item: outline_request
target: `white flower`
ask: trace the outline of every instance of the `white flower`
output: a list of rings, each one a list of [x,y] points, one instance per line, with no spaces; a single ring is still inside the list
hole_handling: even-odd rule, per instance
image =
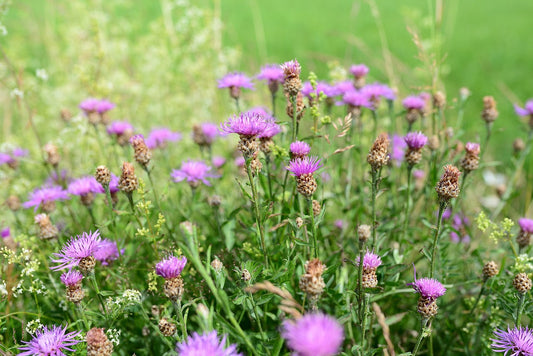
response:
[[[44,81],[47,81],[49,77],[47,72],[46,69],[42,68],[36,70],[36,76]]]
[[[10,93],[10,95],[13,99],[14,97],[23,98],[24,96],[24,92],[21,90],[17,88],[15,88]]]

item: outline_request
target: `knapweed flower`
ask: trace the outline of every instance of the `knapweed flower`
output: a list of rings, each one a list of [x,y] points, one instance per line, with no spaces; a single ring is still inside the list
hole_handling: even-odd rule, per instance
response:
[[[388,163],[389,159],[389,155],[388,151],[390,142],[387,134],[383,133],[378,136],[374,142],[372,147],[369,152],[367,156],[367,161],[370,165],[373,171],[376,171]]]
[[[268,154],[271,152],[271,145],[273,145],[273,141],[272,138],[281,132],[281,127],[276,123],[274,117],[270,120],[266,120],[266,126],[264,130],[257,136],[260,142],[259,147],[263,153]]]
[[[221,339],[215,330],[201,335],[195,332],[188,337],[187,341],[177,343],[176,350],[180,356],[197,356],[201,355],[218,356],[242,356],[242,354],[237,352],[236,348],[236,344],[232,344],[226,347],[226,335],[223,335]]]
[[[42,187],[37,189],[30,193],[28,200],[21,205],[26,208],[34,207],[34,212],[40,207],[47,213],[52,212],[55,208],[55,201],[62,200],[66,200],[70,198],[67,191],[63,190],[63,188],[58,186],[53,186],[49,187]]]
[[[10,237],[11,236],[10,232],[10,228],[8,227],[5,228],[1,230],[0,231],[0,235],[3,239],[6,238]]]
[[[87,356],[111,356],[113,352],[114,347],[112,342],[108,338],[103,328],[93,328],[88,331],[86,335],[87,351]]]
[[[484,107],[481,113],[481,116],[484,121],[488,124],[490,124],[496,120],[499,114],[494,97],[490,96],[485,96],[483,99],[483,103]]]
[[[119,179],[118,186],[120,190],[127,194],[130,194],[138,188],[138,180],[136,176],[134,167],[131,163],[127,162],[123,162],[122,173]]]
[[[93,255],[96,260],[101,262],[103,266],[107,266],[111,261],[118,259],[119,255],[119,251],[116,242],[112,241],[108,239],[103,239],[98,245],[95,251],[94,251]]]
[[[180,132],[174,132],[167,128],[157,128],[152,130],[145,141],[147,147],[151,149],[160,148],[165,148],[168,142],[175,142],[180,140],[182,136]]]
[[[62,274],[60,278],[62,283],[66,286],[66,296],[68,300],[74,303],[79,303],[84,297],[84,293],[81,282],[84,276],[78,271],[74,270],[70,270],[67,272]]]
[[[222,124],[220,128],[221,132],[225,134],[235,133],[239,135],[240,140],[237,148],[242,152],[245,158],[254,156],[258,149],[258,144],[255,138],[264,131],[267,126],[267,121],[265,120],[265,116],[256,111],[250,111],[248,112],[242,113],[238,116],[235,115]]]
[[[146,169],[152,157],[152,153],[146,144],[145,140],[143,135],[140,134],[132,136],[129,140],[134,150],[134,160]]]
[[[421,153],[422,148],[426,145],[428,140],[426,136],[420,132],[410,132],[403,138],[407,146],[407,149],[405,153],[405,160],[411,167],[420,162],[422,155],[422,151]]]
[[[235,73],[230,73],[225,76],[218,81],[218,88],[229,88],[229,92],[231,97],[235,99],[239,98],[241,93],[241,89],[244,88],[253,90],[254,86],[250,78],[245,75],[245,74],[237,72],[233,72]]]
[[[406,115],[405,117],[410,126],[420,118],[424,116],[425,114],[426,101],[422,97],[418,96],[407,96],[402,102],[403,107],[406,109]]]
[[[531,99],[526,102],[524,108],[522,108],[515,104],[514,107],[517,114],[517,115],[524,116],[529,116],[530,120],[529,121],[530,130],[531,128],[533,131],[533,99]]]
[[[343,95],[348,92],[353,91],[357,91],[357,90],[354,86],[354,85],[352,81],[342,81],[340,82],[336,82],[334,85],[336,91],[336,95]]]
[[[111,136],[115,136],[118,144],[124,146],[128,143],[130,138],[133,136],[134,130],[133,126],[129,122],[125,121],[115,121],[106,127],[107,133]]]
[[[109,169],[105,165],[101,165],[96,168],[94,178],[95,176],[96,181],[103,187],[108,187],[111,180],[111,173]]]
[[[479,167],[479,163],[480,145],[477,143],[467,142],[465,146],[465,154],[464,158],[460,161],[461,166],[465,172],[465,174],[477,169]]]
[[[167,297],[173,301],[180,300],[183,293],[184,286],[183,281],[181,277],[181,274],[187,262],[186,256],[179,258],[172,255],[167,258],[157,263],[155,268],[156,274],[165,278],[164,292]]]
[[[315,310],[317,306],[318,299],[323,292],[325,287],[325,283],[322,275],[326,268],[326,266],[317,258],[309,261],[306,261],[305,266],[305,273],[301,275],[299,282],[299,287],[301,291],[307,294],[309,301],[311,305],[311,309]]]
[[[494,352],[503,353],[510,356],[529,356],[533,355],[533,330],[526,327],[519,326],[512,329],[508,327],[507,331],[500,329],[495,330],[494,333],[495,338],[491,339],[492,342],[491,347]]]
[[[57,237],[58,233],[58,228],[52,224],[52,223],[48,215],[43,213],[44,214],[39,214],[35,216],[34,220],[35,222],[39,227],[39,232],[38,234],[41,239],[45,239],[46,240],[51,239]]]
[[[100,232],[97,229],[95,232],[83,233],[72,238],[65,244],[59,253],[53,253],[56,258],[51,261],[59,265],[49,268],[53,270],[71,269],[77,265],[82,273],[87,274],[91,272],[94,269],[95,263],[94,253],[98,248],[101,242]]]
[[[378,282],[376,272],[377,268],[383,263],[379,255],[372,253],[374,252],[367,251],[363,258],[363,263],[362,286],[364,288],[373,288],[377,287]],[[356,260],[356,265],[359,266],[360,261],[359,255]]]
[[[49,164],[54,167],[58,167],[57,166],[60,161],[60,159],[59,150],[57,146],[51,143],[48,143],[44,145],[43,150],[45,152],[46,156],[45,161]]]
[[[63,328],[56,326],[48,327],[46,326],[42,329],[37,330],[32,340],[28,342],[21,341],[26,344],[18,349],[22,352],[17,355],[20,356],[30,356],[34,355],[51,356],[66,356],[63,352],[64,350],[69,351],[75,351],[70,347],[79,343],[81,341],[76,339],[81,332],[74,332],[66,333],[67,326]]]
[[[106,124],[107,120],[107,112],[115,107],[115,104],[111,102],[104,99],[88,98],[80,103],[79,108],[83,110],[85,114],[88,118],[90,123],[95,125],[101,122],[102,123]]]
[[[334,318],[325,314],[319,313],[307,314],[295,321],[286,320],[283,324],[282,337],[286,339],[288,347],[295,352],[299,356],[331,356],[336,355],[344,339],[344,332],[342,327],[338,321]]]
[[[172,179],[176,182],[180,182],[186,180],[189,185],[193,188],[196,188],[202,183],[209,186],[211,185],[207,178],[216,178],[220,176],[209,172],[213,168],[209,166],[203,161],[199,161],[189,160],[184,162],[183,162],[180,169],[174,169],[171,174]]]
[[[495,276],[499,273],[499,268],[496,262],[494,261],[490,261],[486,263],[485,263],[482,270],[483,278],[484,282],[485,281]]]
[[[18,159],[22,157],[24,157],[28,155],[28,151],[19,147],[12,149],[10,153],[4,153],[0,152],[0,165],[7,164],[10,168],[15,169],[18,167],[19,160]]]
[[[295,141],[290,144],[290,153],[292,158],[303,158],[308,155],[311,149],[311,148],[308,143],[301,141]]]
[[[412,286],[415,291],[420,294],[417,311],[425,318],[429,318],[435,316],[438,312],[438,307],[436,303],[436,299],[444,295],[446,291],[446,289],[440,282],[435,279],[429,278],[416,279],[416,270],[415,272],[415,279],[414,283],[409,283],[408,285]]]
[[[362,93],[366,95],[368,99],[373,105],[373,109],[375,110],[379,104],[381,98],[383,98],[390,101],[395,100],[396,96],[394,92],[391,88],[384,84],[378,83],[375,83],[366,85],[360,89]]]
[[[448,203],[452,198],[457,198],[459,194],[460,190],[459,185],[459,179],[461,172],[455,166],[451,165],[445,165],[444,168],[444,172],[439,181],[435,189],[439,198],[440,202],[444,203]]]
[[[222,168],[225,164],[227,159],[221,156],[214,156],[212,159],[212,163],[215,168],[218,169]]]
[[[358,65],[353,65],[349,68],[351,73],[354,77],[354,86],[359,89],[363,87],[364,86],[366,81],[366,77],[369,71],[369,69],[366,65],[362,64],[356,64]]]
[[[109,121],[109,118],[107,113],[116,106],[115,104],[107,100],[103,99],[101,99],[98,103],[96,109],[96,110],[100,116],[100,120],[102,124],[107,125]]]
[[[286,62],[281,65],[281,69],[283,70],[284,76],[284,92],[289,98],[294,97],[300,92],[302,85],[300,78],[301,69],[300,65],[296,59]]]
[[[344,93],[342,97],[342,101],[341,101],[336,104],[341,105],[347,105],[349,114],[350,113],[356,117],[359,117],[361,113],[361,108],[365,107],[369,109],[373,109],[373,104],[369,100],[367,95],[362,92],[358,90],[349,90]]]
[[[531,219],[525,218],[521,218],[517,221],[520,227],[520,231],[518,234],[516,239],[520,248],[521,249],[526,247],[529,246],[530,242],[531,235],[533,234],[533,220]]]
[[[390,159],[394,162],[396,166],[400,167],[402,162],[404,161],[406,148],[407,148],[407,145],[403,137],[397,134],[393,134],[392,136],[391,143],[391,150]]]
[[[214,141],[219,135],[218,125],[211,123],[201,123],[203,124],[193,126],[193,139],[195,143],[201,147],[207,147],[211,146]]]
[[[257,76],[257,79],[267,81],[269,90],[273,96],[278,91],[279,85],[283,83],[284,79],[284,73],[280,66],[275,64],[273,65],[267,65],[262,67],[260,72]]]
[[[94,200],[94,194],[100,194],[105,192],[105,191],[101,184],[96,181],[95,177],[89,176],[73,180],[68,187],[68,193],[80,196],[82,203],[87,206],[91,205]]]
[[[316,84],[316,88],[314,90],[310,82],[304,82],[303,86],[301,91],[304,96],[308,98],[312,106],[315,99],[319,98],[321,93],[329,98],[336,96],[338,92],[335,87],[332,86],[326,82],[322,81],[318,81]],[[312,94],[314,94],[314,99]]]
[[[518,293],[523,294],[524,294],[530,291],[533,285],[532,281],[529,277],[527,273],[522,272],[517,274],[516,274],[513,280],[513,286]]]
[[[453,215],[451,227],[456,231],[450,231],[450,237],[453,243],[457,243],[461,242],[466,243],[470,243],[470,237],[466,229],[470,226],[470,221],[463,213],[458,213]]]
[[[313,173],[322,167],[319,157],[311,157],[307,156],[303,158],[296,158],[290,161],[289,166],[286,167],[291,173],[292,176],[296,177],[297,187],[298,192],[309,199],[313,195],[317,188],[317,184],[315,179]]]

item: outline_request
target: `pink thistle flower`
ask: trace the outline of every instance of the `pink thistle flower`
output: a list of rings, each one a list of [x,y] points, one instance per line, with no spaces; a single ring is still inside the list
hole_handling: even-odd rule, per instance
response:
[[[283,70],[285,79],[299,77],[301,72],[301,67],[299,63],[296,59],[283,63],[280,67]]]
[[[183,270],[187,262],[187,258],[184,256],[180,258],[170,255],[169,257],[157,263],[155,268],[156,274],[166,279],[170,279],[175,278],[179,276]]]
[[[220,131],[224,134],[236,133],[236,134],[244,136],[249,136],[251,137],[259,135],[267,126],[267,121],[265,120],[265,116],[257,112],[247,112],[239,114],[239,116],[234,115],[234,116],[229,118],[225,123],[221,124]]]
[[[406,110],[421,110],[425,107],[426,103],[424,99],[422,97],[418,96],[407,96],[402,102],[402,104]]]
[[[412,286],[415,291],[421,295],[424,299],[434,300],[444,295],[446,291],[446,289],[440,282],[435,279],[429,278],[416,279],[416,271],[415,274],[415,283],[409,283],[408,285]]]
[[[289,166],[286,167],[291,173],[292,176],[298,177],[305,174],[311,174],[323,167],[319,158],[317,157],[313,157],[305,156],[307,157],[294,159],[290,161]]]
[[[495,330],[494,333],[495,338],[490,340],[494,342],[490,346],[494,352],[503,353],[507,356],[508,352],[510,356],[529,356],[533,355],[533,334],[532,329],[530,329],[526,326],[525,328],[521,326],[512,329],[508,326],[507,331],[499,329]]]
[[[245,163],[245,158],[242,156],[238,156],[240,157],[235,158],[235,160],[234,162],[236,166],[240,168],[244,167]]]
[[[62,328],[58,326],[53,326],[49,329],[46,325],[42,330],[37,330],[32,340],[28,342],[21,341],[26,344],[18,349],[22,352],[17,355],[20,356],[30,356],[34,355],[57,356],[65,356],[63,350],[74,352],[74,349],[70,348],[82,341],[76,339],[81,332],[80,331],[76,332],[66,333],[66,327]]]
[[[268,81],[269,83],[274,82],[276,82],[280,84],[283,83],[284,77],[284,73],[280,66],[275,64],[271,64],[273,65],[267,65],[262,67],[260,72],[257,76],[257,79],[262,80]]]
[[[201,335],[195,332],[195,333],[188,337],[187,341],[177,343],[176,350],[180,356],[199,356],[203,355],[218,356],[242,356],[242,354],[237,352],[236,347],[237,349],[236,343],[226,347],[226,335],[223,335],[221,339],[215,330]]]
[[[116,193],[120,190],[119,187],[119,178],[115,175],[112,172],[111,175],[111,179],[109,185],[109,189],[110,193]]]
[[[363,259],[363,268],[366,269],[375,269],[381,265],[382,261],[379,255],[372,253],[374,252],[367,251],[364,256]],[[359,255],[356,260],[356,265],[359,266],[360,260]]]
[[[300,356],[329,356],[336,355],[344,339],[344,332],[342,327],[336,319],[330,316],[320,313],[314,314],[307,314],[296,321],[290,321],[288,320],[283,323],[282,337],[286,339],[288,347],[293,350]]]
[[[338,94],[338,92],[335,87],[332,86],[325,82],[321,81],[320,81],[316,83],[316,88],[314,91],[310,82],[304,82],[303,85],[301,92],[305,96],[309,99],[312,99],[311,94],[314,92],[317,98],[321,95],[319,94],[322,93],[327,97],[332,97]]]
[[[108,134],[110,135],[114,135],[119,136],[129,132],[134,132],[134,128],[133,127],[129,122],[125,121],[115,121],[108,125],[106,129]]]
[[[356,64],[358,65],[353,65],[350,67],[350,71],[352,75],[356,78],[360,78],[365,76],[368,74],[369,70],[369,69],[366,65],[362,64]]]
[[[97,248],[94,252],[93,255],[94,258],[102,263],[102,265],[106,266],[114,260],[118,259],[119,255],[118,248],[116,242],[112,241],[108,239],[103,239],[99,244]]]
[[[23,203],[22,206],[26,208],[34,207],[35,212],[39,207],[47,204],[53,202],[60,200],[68,200],[69,198],[68,192],[62,189],[64,188],[57,186],[52,186],[50,187],[42,187],[35,190],[29,195],[28,201]]]
[[[216,138],[219,134],[218,127],[216,124],[210,123],[202,123],[201,125],[201,129],[205,139],[208,144],[212,144]]]
[[[533,221],[532,219],[524,218],[520,218],[518,221],[518,223],[522,231],[527,232],[525,233],[533,234]]]
[[[412,173],[413,177],[417,179],[421,179],[425,178],[426,174],[424,170],[413,170]]]
[[[516,114],[520,116],[526,116],[533,115],[533,99],[531,99],[527,101],[524,107],[525,108],[522,108],[515,104],[514,107]]]
[[[89,233],[83,232],[82,234],[72,238],[65,244],[59,253],[52,254],[57,257],[51,261],[59,264],[50,268],[52,270],[72,269],[73,267],[78,266],[81,260],[93,256],[98,247],[101,242],[100,232],[97,229],[94,233],[90,232]]]
[[[11,236],[10,233],[10,229],[11,228],[7,227],[1,230],[0,231],[0,236],[3,238],[7,238]]]
[[[157,128],[152,130],[145,141],[148,148],[153,149],[158,148],[162,148],[166,147],[167,142],[174,142],[179,141],[182,137],[181,133],[172,131],[167,128]]]
[[[480,146],[478,143],[468,142],[467,142],[465,146],[465,150],[469,153],[475,155],[479,155],[480,151]]]
[[[457,243],[461,242],[466,243],[470,243],[470,237],[466,231],[466,229],[470,224],[470,220],[463,214],[460,213],[453,216],[451,227],[456,231],[450,231],[450,237],[453,243]]]
[[[424,147],[427,143],[428,139],[425,135],[420,132],[409,132],[404,138],[405,143],[406,143],[409,148],[415,150],[419,150]]]
[[[342,101],[338,102],[337,105],[347,105],[358,108],[363,107],[369,108],[370,109],[374,109],[373,104],[369,101],[369,97],[361,91],[357,90],[351,90],[345,92],[342,97]]]
[[[306,142],[300,141],[295,141],[290,144],[290,152],[292,156],[297,157],[303,158],[303,157],[308,155],[311,149],[311,147]]]
[[[226,159],[224,157],[218,156],[214,156],[212,160],[212,163],[215,168],[220,169],[226,163]]]
[[[65,273],[62,274],[60,278],[62,283],[66,286],[68,287],[77,285],[83,278],[83,276],[79,271],[75,270],[70,270]]]
[[[79,104],[79,108],[85,112],[85,114],[87,114],[97,112],[97,110],[100,100],[95,98],[88,98],[83,101]]]
[[[369,84],[360,89],[367,96],[370,101],[376,104],[381,100],[379,99],[384,98],[388,100],[395,100],[396,96],[394,92],[391,88],[384,84],[380,83],[372,83],[374,84]]]
[[[96,110],[99,114],[103,114],[112,109],[115,108],[116,105],[108,100],[102,99],[103,100],[99,100],[96,105]]]
[[[407,144],[403,138],[403,137],[396,134],[395,133],[392,137],[391,152],[391,159],[395,162],[396,162],[397,167],[398,165],[399,167],[404,160],[405,156],[405,151],[407,147]]]
[[[351,81],[342,81],[334,84],[335,89],[337,94],[335,95],[343,95],[348,92],[357,90],[354,86],[353,82]]]
[[[230,73],[225,76],[218,81],[218,88],[244,88],[253,90],[254,86],[250,78],[248,78],[245,74],[237,72],[233,72],[235,73]]]
[[[197,161],[189,160],[182,163],[181,168],[178,170],[174,169],[171,174],[171,176],[175,182],[180,182],[186,180],[190,184],[195,184],[196,186],[201,182],[209,186],[211,185],[207,178],[218,178],[219,176],[209,172],[213,168],[206,164],[202,161]]]
[[[274,121],[266,121],[266,125],[264,129],[261,133],[259,133],[257,137],[261,139],[270,139],[275,136],[281,132],[281,127]]]
[[[93,176],[87,176],[89,177],[84,177],[76,179],[71,182],[68,187],[68,193],[74,195],[83,196],[92,193],[104,193],[105,191],[101,184],[97,182]]]

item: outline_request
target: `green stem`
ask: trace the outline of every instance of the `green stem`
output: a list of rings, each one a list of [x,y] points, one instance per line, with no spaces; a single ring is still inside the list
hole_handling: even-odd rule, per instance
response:
[[[363,305],[363,298],[362,277],[363,273],[364,251],[364,242],[360,241],[359,244],[359,255],[358,276],[358,312],[359,320],[363,319],[362,318]]]
[[[298,96],[294,95],[291,97],[291,101],[293,109],[292,125],[292,129],[291,142],[295,142],[296,140],[297,133],[296,131],[297,111],[296,100],[297,102],[297,97]]]
[[[523,312],[526,293],[520,293],[520,294],[517,306],[517,313],[515,321],[515,326],[518,327],[520,326],[521,317]]]
[[[421,321],[421,327],[420,332],[418,336],[417,341],[413,350],[412,355],[412,356],[416,356],[424,338],[426,335],[425,329],[428,323],[429,319],[425,319]]]
[[[437,225],[434,236],[432,250],[432,254],[430,272],[430,278],[433,278],[434,274],[436,255],[436,253],[438,245],[438,239],[440,231],[442,216],[447,206],[448,202],[446,201],[441,201],[439,205],[438,218]]]
[[[378,122],[377,111],[375,110],[371,110],[373,119],[374,126],[373,127],[373,137],[377,137],[377,128]]]
[[[180,325],[180,326],[182,333],[182,341],[187,341],[188,336],[186,322],[183,316],[183,312],[181,302],[181,300],[178,300],[178,301],[174,303],[175,307],[177,310],[178,318]]]
[[[235,98],[235,103],[237,111],[237,115],[238,114],[242,111],[240,111],[240,106],[239,99],[237,98]]]
[[[143,166],[144,169],[147,174],[148,177],[151,185],[154,196],[155,201],[159,212],[163,211],[161,209],[161,208],[157,193],[155,187],[150,170],[145,166]]]
[[[90,273],[89,279],[90,279],[92,283],[96,294],[100,304],[103,310],[104,314],[107,320],[107,318],[108,312],[101,294],[93,270],[93,272]]]
[[[406,201],[407,207],[406,205],[404,224],[403,233],[403,237],[402,241],[404,241],[406,236],[407,236],[407,232],[410,219],[411,199],[411,180],[413,165],[409,164],[408,163],[407,170],[407,182]]]
[[[371,198],[372,222],[372,250],[377,249],[376,243],[377,237],[377,231],[376,210],[375,205],[378,188],[379,180],[380,170],[371,169],[372,179],[371,183],[372,187]]]
[[[272,117],[276,117],[275,113],[276,111],[276,94],[274,93],[271,94],[272,111]]]
[[[310,198],[307,198],[308,210],[310,216],[311,222],[311,228],[313,244],[313,249],[314,253],[313,254],[315,258],[318,258],[317,241],[317,234],[314,216],[313,206],[312,202],[312,198],[308,197]]]
[[[268,339],[265,333],[264,333],[257,309],[257,306],[251,293],[249,293],[249,295],[250,299],[257,323],[259,331],[261,335],[262,340],[266,343]],[[265,346],[265,350],[266,350],[269,351],[268,350]],[[271,354],[270,353],[270,352],[267,353]]]
[[[256,185],[255,186],[255,181],[251,169],[251,163],[252,157],[248,157],[246,160],[246,169],[250,184],[252,192],[252,203],[254,207],[254,212],[256,220],[257,226],[258,231],[259,229],[260,241],[262,250],[264,257],[265,263],[265,267],[268,268],[268,259],[265,242],[264,232],[262,224],[259,206],[259,198]]]
[[[362,336],[361,343],[364,348],[366,330],[367,328],[366,321],[368,316],[369,300],[370,296],[366,293],[363,293],[363,312],[361,320],[361,330]],[[371,347],[370,346],[370,341],[367,346]],[[362,350],[361,352],[362,356],[364,353]]]
[[[269,197],[272,202],[273,198],[273,193],[271,176],[270,171],[270,154],[266,154],[265,157],[266,163],[265,161],[266,167],[266,172],[268,185],[269,193]]]
[[[486,285],[486,279],[484,279],[479,293],[472,308],[469,313],[470,316],[472,316],[484,292]]]

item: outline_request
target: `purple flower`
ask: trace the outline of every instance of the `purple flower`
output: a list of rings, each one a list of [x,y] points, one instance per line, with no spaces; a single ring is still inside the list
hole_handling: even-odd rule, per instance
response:
[[[469,153],[474,155],[478,155],[480,152],[480,146],[478,143],[468,142],[467,142],[465,146],[465,150]]]
[[[463,214],[458,213],[453,216],[451,227],[456,231],[450,231],[450,237],[453,243],[457,243],[461,242],[466,243],[470,243],[470,236],[467,234],[466,229],[470,224],[470,220]],[[457,233],[458,231],[461,235],[461,236]]]
[[[265,116],[257,112],[252,112],[248,112],[242,113],[238,116],[234,115],[235,116],[229,118],[225,123],[221,124],[220,131],[225,134],[235,133],[244,136],[257,136],[265,129],[267,125],[267,121],[265,120]]]
[[[272,64],[274,65],[267,65],[262,67],[260,73],[257,75],[257,79],[261,80],[265,80],[269,82],[274,82],[283,83],[284,78],[284,74],[282,69],[281,69],[279,65]]]
[[[367,75],[369,71],[369,69],[366,65],[362,64],[357,64],[359,65],[353,65],[350,67],[350,71],[354,77],[359,78],[363,77]]]
[[[179,132],[173,132],[167,128],[158,128],[152,130],[149,135],[145,142],[148,148],[152,149],[159,148],[164,148],[167,142],[174,142],[180,140],[182,136]]]
[[[342,81],[335,84],[334,85],[335,89],[336,88],[337,95],[342,95],[350,91],[355,91],[356,89],[352,81]]]
[[[407,145],[410,149],[416,150],[420,150],[424,146],[426,145],[428,140],[426,136],[420,132],[409,132],[404,138],[404,140]]]
[[[189,336],[186,342],[177,343],[176,350],[180,356],[203,356],[201,355],[210,356],[242,356],[242,354],[237,352],[235,343],[227,347],[225,346],[226,342],[226,335],[223,335],[220,339],[216,331],[212,331],[202,335],[200,335],[196,332]]]
[[[400,166],[404,159],[405,154],[405,150],[407,147],[407,145],[403,137],[396,134],[395,133],[392,137],[392,141],[391,158],[395,162],[397,166]]]
[[[406,284],[412,286],[415,291],[420,294],[423,298],[428,299],[434,300],[441,296],[445,294],[446,289],[440,282],[435,279],[429,278],[416,279],[416,270],[415,273],[415,282]]]
[[[530,234],[533,234],[533,221],[532,219],[524,218],[520,218],[518,221],[518,223],[522,231],[526,232]]]
[[[119,190],[119,178],[115,175],[112,172],[111,174],[111,179],[109,185],[109,189],[110,193],[117,193]]]
[[[240,157],[235,158],[235,165],[238,167],[244,167],[245,163],[245,160],[243,156],[238,156]]]
[[[19,353],[18,356],[29,356],[33,355],[52,356],[65,356],[62,350],[75,351],[69,346],[74,346],[81,341],[76,339],[80,333],[80,331],[76,332],[66,333],[66,327],[62,328],[58,326],[53,326],[49,329],[46,325],[42,330],[37,330],[32,340],[28,342],[24,341],[22,342],[26,344],[18,349],[23,352]]]
[[[342,105],[346,104],[355,107],[365,107],[373,110],[373,104],[369,100],[367,95],[361,91],[357,90],[351,90],[347,91],[343,94],[342,101],[337,103],[338,105]]]
[[[299,76],[301,72],[301,67],[299,63],[296,59],[283,63],[280,67],[283,70],[285,79],[290,78],[299,77]]]
[[[171,174],[171,176],[175,182],[180,182],[185,180],[189,183],[199,183],[200,181],[206,185],[210,186],[211,185],[207,178],[218,178],[219,176],[215,174],[208,172],[213,168],[209,166],[202,161],[197,161],[189,160],[182,163],[181,167],[182,168],[178,170],[174,169]]]
[[[202,123],[201,125],[201,129],[205,139],[206,143],[210,144],[214,143],[213,142],[219,134],[218,126],[216,124],[210,123]]]
[[[86,114],[94,112],[96,112],[99,104],[100,100],[95,98],[89,98],[79,103],[79,108],[83,110]]]
[[[304,174],[311,174],[318,170],[319,168],[323,167],[319,158],[317,157],[311,157],[307,156],[303,158],[298,158],[291,160],[288,167],[286,167],[292,174],[290,175],[298,177]]]
[[[102,263],[102,265],[107,266],[112,261],[118,259],[119,255],[118,248],[116,242],[112,241],[108,239],[103,239],[99,244],[93,254],[94,258]]]
[[[270,139],[281,132],[281,127],[274,121],[268,121],[267,119],[265,129],[256,137],[266,139]]]
[[[340,219],[337,219],[336,221],[335,219],[334,226],[340,230],[343,230],[346,224],[344,220]]]
[[[412,174],[415,179],[421,179],[425,178],[426,174],[424,170],[413,170]]]
[[[15,160],[9,154],[0,152],[0,165],[7,164],[15,162]]]
[[[65,273],[62,274],[60,278],[62,283],[66,286],[74,286],[78,284],[83,278],[83,276],[79,271],[75,270],[70,270]]]
[[[225,76],[218,81],[218,88],[229,88],[233,87],[240,88],[254,89],[254,86],[250,78],[248,78],[245,74],[237,72],[233,72],[235,73],[230,73]]]
[[[367,251],[364,256],[363,261],[363,268],[366,269],[375,269],[381,265],[382,263],[380,256],[369,251]],[[359,266],[360,260],[359,255],[356,260],[356,265]]]
[[[17,147],[12,150],[12,156],[15,157],[26,157],[28,154],[29,153],[28,150],[23,149],[19,147]]]
[[[407,96],[402,102],[402,104],[406,110],[422,110],[425,106],[425,101],[422,97],[418,96]]]
[[[450,218],[452,215],[452,210],[449,208],[448,208],[443,212],[442,217],[442,219],[446,220]],[[435,214],[436,218],[438,215],[438,211],[436,211]]]
[[[107,128],[107,133],[110,135],[117,135],[117,136],[125,134],[127,132],[133,132],[134,130],[133,126],[128,122],[126,121],[115,121],[108,125]]]
[[[300,141],[295,141],[290,144],[290,152],[293,156],[298,157],[303,157],[309,154],[310,150],[311,150],[310,146],[306,142]]]
[[[171,279],[179,276],[184,268],[187,262],[187,258],[184,256],[180,258],[170,255],[169,257],[163,260],[156,264],[155,270],[158,275],[166,279]]]
[[[226,159],[224,157],[218,156],[214,156],[212,160],[212,163],[215,168],[219,169],[226,163]]]
[[[58,186],[53,186],[49,187],[42,187],[35,190],[29,195],[28,201],[23,203],[22,206],[26,208],[34,207],[35,212],[39,207],[48,203],[53,202],[59,200],[65,200],[69,199],[68,193],[62,187]]]
[[[525,328],[521,326],[512,329],[508,326],[507,331],[499,329],[494,331],[495,338],[490,340],[494,342],[490,346],[494,352],[503,353],[510,356],[529,356],[533,355],[533,334],[532,329],[530,329],[526,326]]]
[[[108,100],[102,99],[101,101],[100,99],[96,105],[96,110],[99,114],[103,114],[112,109],[115,108],[116,105]]]
[[[518,114],[516,115],[524,116],[533,115],[533,99],[531,99],[527,101],[524,108],[522,108],[515,104],[514,106],[515,112]]]
[[[97,229],[94,233],[90,232],[89,233],[83,232],[82,234],[70,239],[63,247],[60,253],[53,253],[58,258],[51,261],[59,264],[50,268],[52,270],[70,269],[78,265],[81,260],[94,255],[101,241],[100,233]]]
[[[10,233],[10,229],[11,228],[7,227],[1,230],[0,231],[0,235],[2,238],[6,238],[11,236]]]
[[[105,191],[101,184],[97,182],[93,176],[89,176],[76,179],[71,182],[68,187],[68,193],[75,195],[82,196],[86,195],[90,193],[104,193]]]
[[[310,82],[304,82],[303,86],[301,91],[303,95],[310,99],[312,99],[311,94],[314,92],[317,98],[320,96],[320,93],[323,93],[325,96],[330,97],[337,95],[338,91],[327,83],[322,81],[318,81],[316,85],[316,89],[314,91]]]
[[[379,103],[380,98],[384,98],[388,100],[393,100],[397,97],[394,92],[391,88],[384,84],[378,83],[372,83],[374,84],[369,84],[360,89],[367,96],[370,101],[375,103],[375,104]]]
[[[54,171],[52,171],[47,179],[46,178],[45,184],[48,185],[60,184],[64,182],[67,182],[71,181],[71,178],[68,171],[64,169],[59,172],[59,174]]]
[[[337,354],[344,338],[343,328],[335,318],[321,313],[307,314],[301,318],[294,322],[288,320],[283,323],[282,337],[286,339],[288,347],[293,350],[300,356],[331,356]]]

